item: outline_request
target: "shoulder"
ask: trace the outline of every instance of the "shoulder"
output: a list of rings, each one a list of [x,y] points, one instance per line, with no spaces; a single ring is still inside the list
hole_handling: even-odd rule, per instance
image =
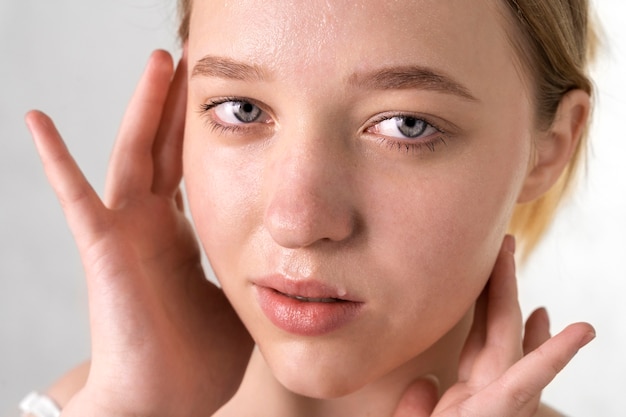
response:
[[[68,372],[52,384],[47,390],[46,395],[53,399],[62,409],[74,395],[84,387],[90,370],[90,361],[86,361]]]
[[[535,417],[566,417],[561,413],[546,405],[542,403],[539,406],[535,415]]]

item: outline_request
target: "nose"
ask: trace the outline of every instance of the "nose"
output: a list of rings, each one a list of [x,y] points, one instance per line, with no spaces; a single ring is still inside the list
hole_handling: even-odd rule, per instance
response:
[[[297,133],[289,138],[279,139],[271,146],[269,162],[266,168],[265,186],[266,206],[264,217],[264,224],[274,241],[280,245],[290,249],[307,247],[321,241],[341,242],[351,237],[355,232],[357,225],[357,212],[353,195],[354,191],[353,182],[354,174],[351,170],[350,155],[342,144],[341,140],[328,136],[324,138]]]

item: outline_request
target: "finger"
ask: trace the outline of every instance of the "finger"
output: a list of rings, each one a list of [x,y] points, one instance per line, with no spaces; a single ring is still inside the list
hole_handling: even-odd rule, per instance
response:
[[[120,204],[127,198],[135,196],[140,193],[150,191],[152,186],[154,169],[152,157],[152,149],[159,126],[173,71],[172,57],[165,51],[155,51],[151,56],[125,113],[109,165],[105,201],[109,207],[114,207]]]
[[[513,236],[506,236],[490,280],[488,309],[487,314],[487,333],[484,356],[488,357],[494,379],[522,357],[522,330],[523,322],[521,310],[519,304],[514,260],[515,242]]]
[[[550,339],[538,348],[513,365],[504,375],[485,389],[482,396],[477,395],[467,401],[467,409],[479,411],[484,408],[484,401],[488,398],[492,412],[487,415],[497,417],[516,416],[520,415],[520,410],[528,410],[529,404],[532,406],[541,392],[569,362],[577,352],[595,337],[595,330],[588,323],[578,323],[569,326],[560,333]]]
[[[478,385],[487,384],[498,377],[513,363],[521,357],[521,313],[517,299],[517,289],[515,279],[515,269],[513,256],[515,249],[515,242],[512,236],[507,235],[504,239],[492,271],[490,279],[476,305],[474,321],[462,353],[459,368],[459,381],[469,381],[472,377]]]
[[[438,381],[435,377],[428,376],[417,380],[410,385],[404,392],[392,417],[426,417],[430,416],[438,401],[438,390],[439,386]]]
[[[157,194],[171,196],[175,195],[182,177],[182,146],[183,142],[187,95],[187,79],[186,46],[170,86],[163,114],[153,149],[154,170],[154,177],[152,191]]]
[[[525,326],[523,344],[523,354],[525,355],[531,352],[540,346],[550,338],[549,325],[549,319],[545,308],[539,308],[532,313],[527,320]],[[525,405],[523,405],[520,411],[528,415],[535,415],[540,404],[541,398],[541,390],[533,398],[528,400]]]
[[[551,335],[549,329],[550,326],[548,314],[545,308],[539,308],[532,313],[527,320],[525,327],[523,345],[523,351],[525,355],[533,351],[549,339]]]
[[[484,347],[485,343],[487,329],[486,324],[489,287],[488,283],[477,300],[474,311],[473,323],[461,353],[458,374],[459,381],[464,382],[470,379],[476,359]]]
[[[26,116],[26,123],[32,135],[44,168],[47,177],[62,207],[70,228],[76,238],[79,245],[90,245],[90,239],[104,227],[103,205],[97,194],[87,180],[67,148],[53,122],[47,115],[38,111],[31,111]]]
[[[51,119],[41,112],[34,111],[27,114],[26,120],[42,160],[46,174],[62,206],[71,230],[76,239],[87,274],[87,284],[92,332],[92,349],[97,350],[105,346],[113,333],[101,331],[102,323],[110,327],[120,323],[128,323],[130,318],[126,316],[115,317],[109,313],[117,309],[107,309],[103,304],[120,304],[125,297],[127,304],[136,303],[141,292],[137,290],[132,291],[128,290],[135,284],[132,280],[109,279],[113,276],[123,274],[113,271],[120,262],[94,258],[96,252],[89,249],[98,246],[98,241],[110,230],[107,221],[106,209],[70,154]],[[129,269],[138,268],[134,261],[124,263],[124,273],[130,275]],[[88,264],[98,265],[99,274],[95,275],[89,273]],[[130,251],[116,246],[124,256],[129,256]],[[106,256],[112,258],[116,255],[107,251]],[[113,287],[120,283],[119,290]]]

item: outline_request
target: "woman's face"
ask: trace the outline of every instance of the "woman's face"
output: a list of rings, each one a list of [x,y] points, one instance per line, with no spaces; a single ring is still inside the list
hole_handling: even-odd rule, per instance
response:
[[[504,14],[498,1],[420,0],[336,2],[304,0],[276,1],[194,1],[189,44],[189,102],[184,156],[185,178],[191,210],[200,238],[226,294],[253,336],[277,378],[289,389],[311,396],[329,397],[345,394],[385,374],[425,351],[466,316],[487,280],[528,169],[533,135],[532,107],[507,35]]]

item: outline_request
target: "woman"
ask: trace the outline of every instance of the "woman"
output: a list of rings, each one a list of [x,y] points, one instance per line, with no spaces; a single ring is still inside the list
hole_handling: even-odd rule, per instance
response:
[[[408,409],[416,415],[455,415],[465,409],[471,415],[535,415],[540,391],[577,350],[594,337],[590,325],[575,324],[550,341],[543,310],[530,317],[522,344],[513,265],[514,240],[505,236],[510,220],[533,243],[551,214],[562,184],[542,199],[563,174],[573,171],[589,112],[590,85],[583,72],[586,53],[586,4],[553,2],[535,9],[523,2],[442,3],[419,1],[388,4],[262,3],[252,1],[226,5],[203,2],[184,4],[182,35],[189,51],[167,94],[172,72],[168,56],[155,53],[132,101],[113,156],[104,206],[88,186],[46,116],[32,112],[28,120],[50,179],[62,203],[81,251],[88,277],[94,358],[87,383],[67,404],[65,415],[208,415],[219,409],[215,415],[391,415],[406,386],[412,386],[397,412]],[[217,290],[204,280],[192,231],[184,218],[178,186],[183,168],[190,208],[199,237],[237,317]],[[248,332],[256,344],[240,388],[239,379],[252,345]],[[184,151],[181,139],[185,116]]]

